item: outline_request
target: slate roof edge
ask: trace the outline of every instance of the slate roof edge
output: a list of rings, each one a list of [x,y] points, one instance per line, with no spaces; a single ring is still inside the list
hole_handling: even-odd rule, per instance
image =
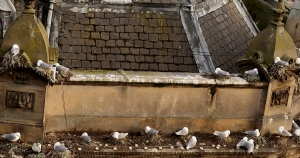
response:
[[[252,86],[245,79],[238,77],[232,77],[226,80],[217,80],[211,75],[203,73],[202,74],[198,73],[193,73],[171,72],[163,72],[141,71],[127,71],[119,70],[115,71],[95,70],[73,70],[70,72],[74,75],[70,79],[69,84],[72,84],[72,82],[101,82],[108,83],[106,82],[115,83],[123,83],[154,84],[170,84],[179,85],[208,86],[212,85],[229,86],[247,87]],[[258,87],[262,87],[266,85],[262,84],[261,86],[255,86]]]

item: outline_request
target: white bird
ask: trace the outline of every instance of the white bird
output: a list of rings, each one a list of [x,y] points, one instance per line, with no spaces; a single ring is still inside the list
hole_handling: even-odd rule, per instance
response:
[[[58,72],[69,71],[70,69],[61,65],[58,63],[55,64],[56,68],[56,69]]]
[[[39,143],[35,143],[32,145],[32,149],[33,151],[38,153],[41,152],[41,144]]]
[[[244,137],[244,138],[240,140],[238,144],[235,146],[238,148],[242,146],[246,146],[247,142],[248,142],[248,138],[246,137]]]
[[[219,67],[215,69],[215,72],[217,75],[228,76],[230,75],[229,72],[221,70]]]
[[[282,60],[278,57],[276,57],[274,61],[275,64],[280,65],[287,66],[290,64],[287,62]]]
[[[278,130],[279,134],[282,136],[292,136],[292,134],[286,130],[285,130],[283,126],[280,126]]]
[[[296,129],[295,131],[294,129],[294,134],[299,137],[300,135],[300,129]]]
[[[253,153],[254,147],[254,140],[253,139],[249,139],[251,140],[247,141],[246,146],[248,150],[248,153]]]
[[[250,135],[248,136],[253,136],[257,137],[260,136],[260,133],[258,129],[256,129],[252,131],[246,131],[243,133]]]
[[[10,141],[15,141],[19,140],[21,136],[19,132],[17,132],[15,133],[3,134],[2,137],[3,137]]]
[[[190,132],[188,132],[188,128],[187,127],[183,127],[181,130],[175,133],[177,135],[186,135]]]
[[[125,138],[128,134],[129,133],[124,133],[114,132],[112,136],[113,138],[117,139],[121,139]]]
[[[228,130],[224,130],[226,131],[214,131],[214,133],[213,134],[223,139],[228,137],[230,135],[230,131]]]
[[[63,145],[59,143],[61,142],[56,142],[54,146],[54,150],[61,152],[68,150],[68,148],[67,148]]]
[[[53,66],[49,64],[42,61],[43,60],[38,60],[37,65],[38,67],[45,68],[49,68],[53,67]]]
[[[258,70],[259,69],[255,68],[254,69],[246,71],[245,70],[245,74],[247,74],[253,76],[257,76],[258,74]]]
[[[16,44],[14,44],[11,50],[11,54],[14,56],[18,54],[20,51],[20,49],[18,45]]]
[[[297,58],[295,62],[297,65],[300,65],[300,58]]]
[[[188,141],[186,148],[186,150],[190,150],[188,149],[195,147],[196,143],[197,145],[197,140],[195,136],[191,136],[193,137]]]
[[[292,123],[292,127],[295,131],[295,129],[300,129],[300,128],[294,121],[293,119]]]
[[[152,135],[155,135],[159,133],[160,132],[148,126],[146,126],[145,131],[145,133]]]
[[[81,137],[83,141],[87,143],[91,142],[91,139],[85,131],[84,133],[82,133]]]

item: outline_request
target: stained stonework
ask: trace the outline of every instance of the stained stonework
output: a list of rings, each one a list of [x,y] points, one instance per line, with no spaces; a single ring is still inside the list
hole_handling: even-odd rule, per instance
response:
[[[11,91],[6,91],[6,97],[5,108],[15,108],[27,110],[33,110],[34,106],[34,93],[21,92]]]

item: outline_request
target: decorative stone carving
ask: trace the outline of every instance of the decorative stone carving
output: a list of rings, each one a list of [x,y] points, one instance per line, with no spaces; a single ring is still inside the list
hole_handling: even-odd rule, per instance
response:
[[[21,92],[11,91],[7,91],[6,94],[6,100],[5,107],[8,108],[15,108],[29,110],[33,110],[34,104],[34,93]]]
[[[285,89],[276,89],[272,91],[271,106],[287,106],[288,102],[289,93],[290,91],[290,87],[289,87]]]
[[[34,78],[29,73],[21,71],[14,71],[10,73],[11,76],[13,80],[17,83],[22,84],[26,84]]]

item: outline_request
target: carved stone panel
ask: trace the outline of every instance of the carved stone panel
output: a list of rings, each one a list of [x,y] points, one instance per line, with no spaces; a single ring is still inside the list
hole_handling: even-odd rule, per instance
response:
[[[33,110],[34,104],[34,93],[19,92],[13,91],[6,91],[6,97],[5,108],[15,108],[29,110]]]
[[[271,106],[287,106],[288,102],[289,95],[290,89],[290,87],[283,89],[275,89],[272,91],[271,102]]]

